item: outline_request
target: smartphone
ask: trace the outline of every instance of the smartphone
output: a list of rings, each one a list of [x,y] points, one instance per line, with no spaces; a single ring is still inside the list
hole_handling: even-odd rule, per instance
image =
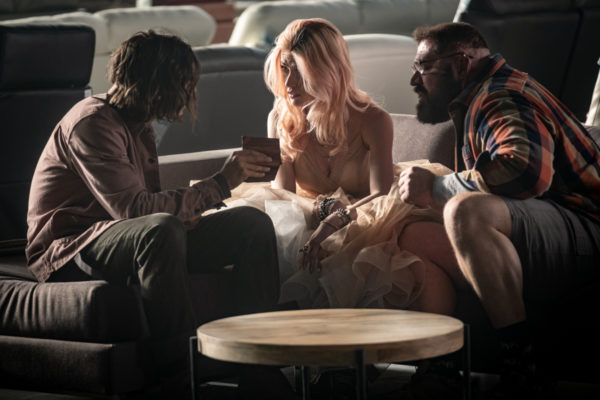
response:
[[[269,156],[273,161],[263,165],[270,167],[270,171],[266,172],[264,177],[256,178],[251,177],[246,180],[246,182],[266,182],[274,180],[281,162],[281,157],[279,143],[279,139],[277,138],[256,137],[250,136],[242,136],[242,148],[257,151]]]

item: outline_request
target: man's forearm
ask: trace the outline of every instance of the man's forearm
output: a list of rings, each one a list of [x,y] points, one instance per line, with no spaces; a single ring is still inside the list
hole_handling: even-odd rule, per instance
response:
[[[472,191],[477,191],[477,187],[464,179],[457,173],[447,175],[437,176],[434,179],[432,190],[432,196],[435,202],[439,204],[444,204],[452,197],[460,193]]]

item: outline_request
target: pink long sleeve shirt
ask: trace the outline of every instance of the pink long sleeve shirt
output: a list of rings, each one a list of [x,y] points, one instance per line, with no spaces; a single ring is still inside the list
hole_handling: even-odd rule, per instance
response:
[[[228,194],[215,178],[208,178],[186,188],[161,191],[157,154],[151,124],[137,124],[124,120],[122,114],[107,103],[105,95],[86,98],[75,105],[57,125],[41,155],[34,173],[30,193],[27,219],[28,225],[26,254],[29,268],[40,282],[47,280],[50,274],[65,264],[83,248],[111,226],[121,220],[161,212],[173,214],[190,227],[202,212],[219,204]]]

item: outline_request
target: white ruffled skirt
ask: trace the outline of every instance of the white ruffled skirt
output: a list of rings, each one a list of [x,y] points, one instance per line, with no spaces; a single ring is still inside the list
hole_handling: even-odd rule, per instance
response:
[[[321,245],[328,255],[321,260],[322,270],[311,273],[299,268],[300,256],[299,250],[308,240],[313,231],[309,226],[312,216],[314,201],[282,189],[272,189],[266,184],[252,184],[244,183],[233,191],[233,197],[227,203],[229,207],[246,205],[261,209],[272,219],[276,232],[279,256],[281,283],[281,302],[296,301],[301,308],[353,307],[408,308],[418,295],[424,278],[424,268],[418,257],[398,247],[398,237],[407,224],[421,220],[440,220],[441,216],[433,210],[417,208],[400,201],[397,184],[393,184],[388,194],[377,198],[357,208],[358,218],[326,239]],[[429,169],[436,174],[446,174],[451,172],[444,166],[421,161],[395,165],[396,178],[402,169],[412,165],[418,165]],[[341,188],[329,196],[348,200]]]

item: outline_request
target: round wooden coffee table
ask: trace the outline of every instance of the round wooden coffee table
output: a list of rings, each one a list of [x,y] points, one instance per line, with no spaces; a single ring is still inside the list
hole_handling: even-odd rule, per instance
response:
[[[207,323],[197,328],[198,351],[209,357],[225,361],[266,365],[289,365],[302,366],[304,398],[309,398],[307,372],[308,366],[357,366],[357,392],[359,398],[366,398],[366,382],[364,364],[411,361],[443,355],[463,348],[464,338],[463,323],[455,318],[436,314],[401,310],[377,309],[312,309],[251,314],[225,318]]]

